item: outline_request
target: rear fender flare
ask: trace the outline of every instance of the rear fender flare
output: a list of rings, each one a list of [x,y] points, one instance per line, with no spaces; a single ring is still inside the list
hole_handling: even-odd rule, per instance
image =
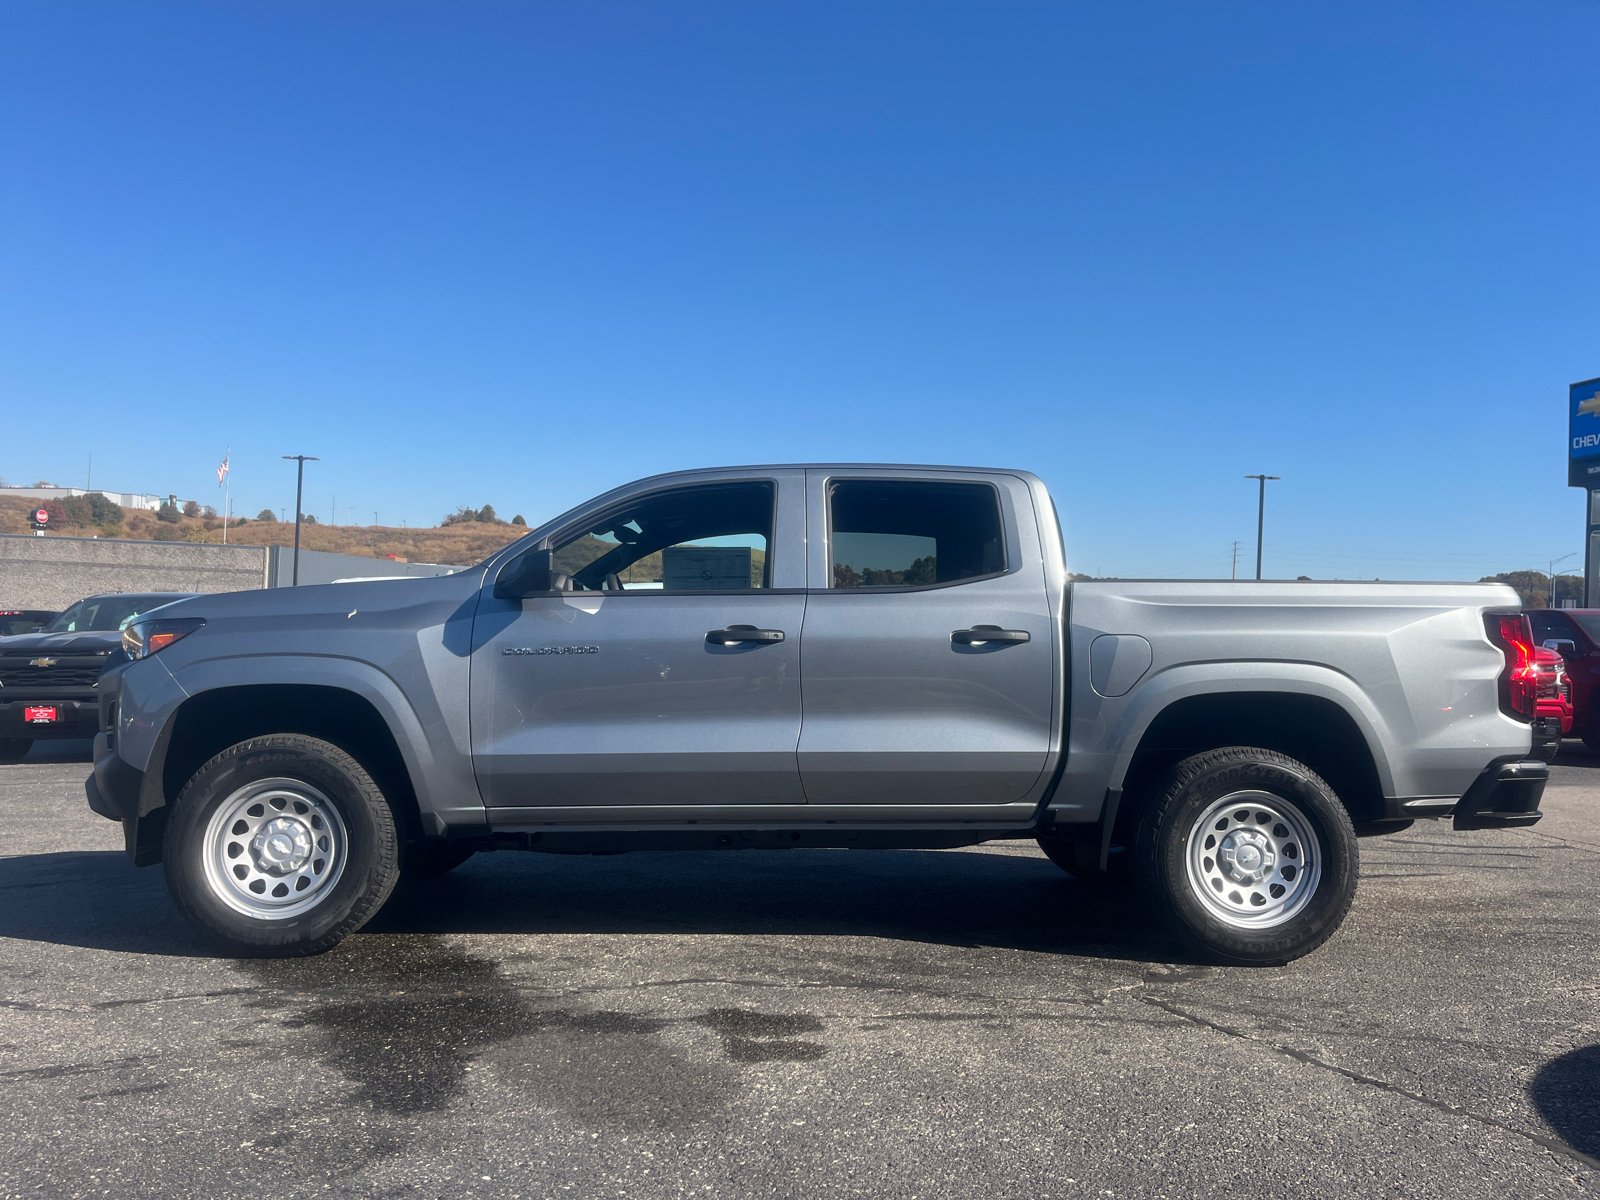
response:
[[[1262,661],[1239,661],[1224,663],[1190,664],[1161,671],[1136,688],[1105,742],[1114,754],[1110,775],[1110,788],[1123,788],[1136,752],[1155,719],[1172,704],[1186,698],[1211,694],[1276,692],[1317,697],[1334,703],[1349,716],[1369,748],[1383,795],[1395,795],[1390,746],[1396,743],[1380,713],[1350,677],[1326,667],[1303,663]]]

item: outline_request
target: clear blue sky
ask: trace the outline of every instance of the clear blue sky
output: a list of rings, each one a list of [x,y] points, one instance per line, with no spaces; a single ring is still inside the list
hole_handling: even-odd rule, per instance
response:
[[[217,499],[213,469],[231,443],[236,512],[293,506],[291,452],[311,453],[306,510],[366,522],[431,524],[460,503],[541,518],[627,479],[675,468],[756,461],[924,461],[1016,466],[1039,472],[1059,497],[1074,568],[1096,573],[1226,575],[1233,540],[1253,554],[1256,472],[1270,472],[1267,574],[1468,579],[1580,549],[1581,499],[1563,485],[1566,384],[1600,374],[1599,6],[1560,1],[1536,4],[395,4],[8,4],[0,17],[0,477],[81,484],[91,452],[98,485]]]

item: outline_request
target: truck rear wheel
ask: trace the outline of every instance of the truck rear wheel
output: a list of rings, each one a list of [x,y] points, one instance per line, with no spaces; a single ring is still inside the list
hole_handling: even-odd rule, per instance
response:
[[[280,734],[254,738],[226,749],[201,767],[183,787],[168,818],[163,843],[163,862],[169,890],[181,911],[198,929],[236,954],[261,957],[303,956],[323,952],[365,923],[387,899],[399,876],[399,845],[393,812],[371,777],[350,755],[330,743],[302,735]]]
[[[14,763],[22,761],[28,753],[32,744],[32,739],[24,738],[0,738],[0,763]]]
[[[1248,747],[1229,747],[1196,755],[1181,762],[1163,779],[1140,821],[1134,869],[1159,918],[1182,942],[1211,960],[1231,965],[1280,965],[1315,950],[1339,928],[1353,901],[1358,873],[1358,847],[1349,814],[1326,783],[1305,765],[1278,752]]]

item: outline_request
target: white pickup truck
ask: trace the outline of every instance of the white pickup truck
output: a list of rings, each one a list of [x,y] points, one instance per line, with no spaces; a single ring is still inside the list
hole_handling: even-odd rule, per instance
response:
[[[147,614],[126,631],[129,663],[105,675],[89,805],[124,826],[128,851],[141,866],[162,861],[174,900],[201,929],[240,953],[292,955],[323,951],[369,919],[403,874],[439,874],[479,851],[956,847],[1000,839],[1033,839],[1067,872],[1090,877],[1127,873],[1160,918],[1190,947],[1225,964],[1279,964],[1316,948],[1338,928],[1356,893],[1359,836],[1449,816],[1459,830],[1535,823],[1548,768],[1529,756],[1534,699],[1530,632],[1511,589],[1500,585],[1271,582],[1071,582],[1056,510],[1042,482],[1021,470],[838,465],[754,467],[683,472],[632,483],[582,504],[458,575],[201,596]]]

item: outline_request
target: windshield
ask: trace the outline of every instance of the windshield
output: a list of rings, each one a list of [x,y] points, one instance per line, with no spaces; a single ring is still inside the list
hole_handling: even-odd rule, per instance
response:
[[[1591,639],[1600,644],[1600,614],[1590,614],[1569,613],[1565,614],[1575,621]]]
[[[133,618],[149,610],[174,602],[175,597],[159,595],[115,595],[87,599],[74,604],[51,623],[45,632],[51,633],[96,631],[101,632],[116,632]]]

